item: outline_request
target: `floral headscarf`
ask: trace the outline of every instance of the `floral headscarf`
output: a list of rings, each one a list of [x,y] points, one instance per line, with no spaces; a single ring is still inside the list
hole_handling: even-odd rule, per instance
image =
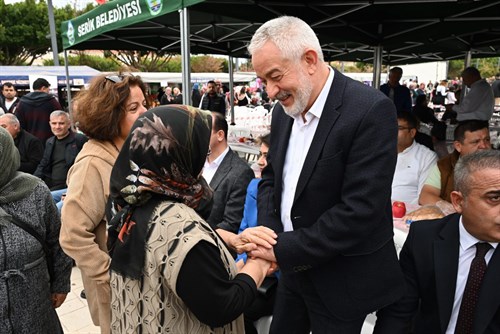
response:
[[[201,174],[208,151],[212,124],[210,113],[189,106],[177,105],[155,107],[141,116],[134,124],[128,137],[123,146],[112,170],[107,215],[110,225],[108,231],[108,248],[112,254],[111,269],[131,278],[139,278],[144,261],[148,222],[158,201],[168,200],[183,203],[197,211],[203,217],[207,217],[211,209],[212,192]]]

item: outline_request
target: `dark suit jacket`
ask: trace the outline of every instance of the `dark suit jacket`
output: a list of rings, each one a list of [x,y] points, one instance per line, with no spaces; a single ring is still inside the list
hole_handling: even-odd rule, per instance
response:
[[[35,171],[43,156],[44,150],[43,146],[40,140],[26,131],[22,129],[20,131],[14,140],[15,144],[19,151],[21,160],[21,164],[19,170],[26,173],[33,174]]]
[[[409,234],[400,254],[400,264],[406,277],[407,287],[406,295],[398,302],[385,308],[377,313],[377,321],[374,333],[410,333],[412,320],[416,313],[414,334],[445,333],[451,316],[455,294],[459,252],[459,214],[453,214],[438,220],[421,221],[412,223]],[[500,333],[500,252],[497,247],[490,261],[482,284],[473,327],[473,334],[487,334]]]
[[[405,86],[399,85],[394,88],[394,103],[398,112],[401,111],[405,111],[412,112],[412,102],[410,90]],[[390,88],[389,84],[382,84],[380,90],[387,96],[389,96]]]
[[[235,152],[230,149],[222,161],[210,183],[210,186],[213,190],[213,206],[209,217],[207,221],[214,229],[220,228],[237,234],[242,219],[247,187],[250,181],[254,178],[254,174],[252,170],[245,161],[238,156]]]
[[[284,275],[299,272],[309,275],[318,292],[331,313],[343,319],[356,319],[398,299],[403,293],[404,280],[399,267],[393,241],[393,230],[390,195],[392,182],[397,156],[397,128],[396,113],[393,103],[378,91],[355,81],[335,71],[334,78],[323,112],[299,177],[291,213],[294,232],[284,233],[280,215],[283,168],[293,121],[283,110],[279,104],[274,108],[271,130],[271,145],[268,155],[268,165],[264,170],[258,193],[258,223],[268,226],[278,233],[278,241],[274,249],[281,271]]]

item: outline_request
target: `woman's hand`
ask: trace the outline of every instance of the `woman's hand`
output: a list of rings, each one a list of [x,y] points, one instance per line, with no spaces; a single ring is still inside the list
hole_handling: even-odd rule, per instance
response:
[[[60,307],[65,300],[67,295],[66,293],[52,293],[51,296],[52,305],[55,309],[56,308]]]
[[[272,229],[262,226],[256,226],[258,227],[247,228],[240,234],[236,234],[220,229],[215,230],[228,246],[239,254],[256,250],[260,246],[269,249],[271,249],[276,243],[277,234]]]

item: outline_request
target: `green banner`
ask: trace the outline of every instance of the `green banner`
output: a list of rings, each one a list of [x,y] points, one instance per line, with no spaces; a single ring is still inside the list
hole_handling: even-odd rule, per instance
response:
[[[205,0],[114,0],[99,6],[85,14],[68,21],[64,21],[61,25],[63,44],[64,50],[72,46],[109,31],[141,22],[169,13],[173,12],[185,7],[190,6]]]

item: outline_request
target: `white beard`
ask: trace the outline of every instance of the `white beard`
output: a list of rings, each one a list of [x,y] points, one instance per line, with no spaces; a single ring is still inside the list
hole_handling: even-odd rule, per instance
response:
[[[303,112],[307,106],[310,97],[312,92],[312,84],[308,77],[300,72],[298,80],[299,81],[297,85],[299,88],[296,93],[294,97],[294,102],[291,106],[287,107],[282,104],[284,110],[286,114],[293,117],[297,116]],[[281,97],[285,97],[292,94],[289,92],[284,91],[277,94],[278,101]]]

